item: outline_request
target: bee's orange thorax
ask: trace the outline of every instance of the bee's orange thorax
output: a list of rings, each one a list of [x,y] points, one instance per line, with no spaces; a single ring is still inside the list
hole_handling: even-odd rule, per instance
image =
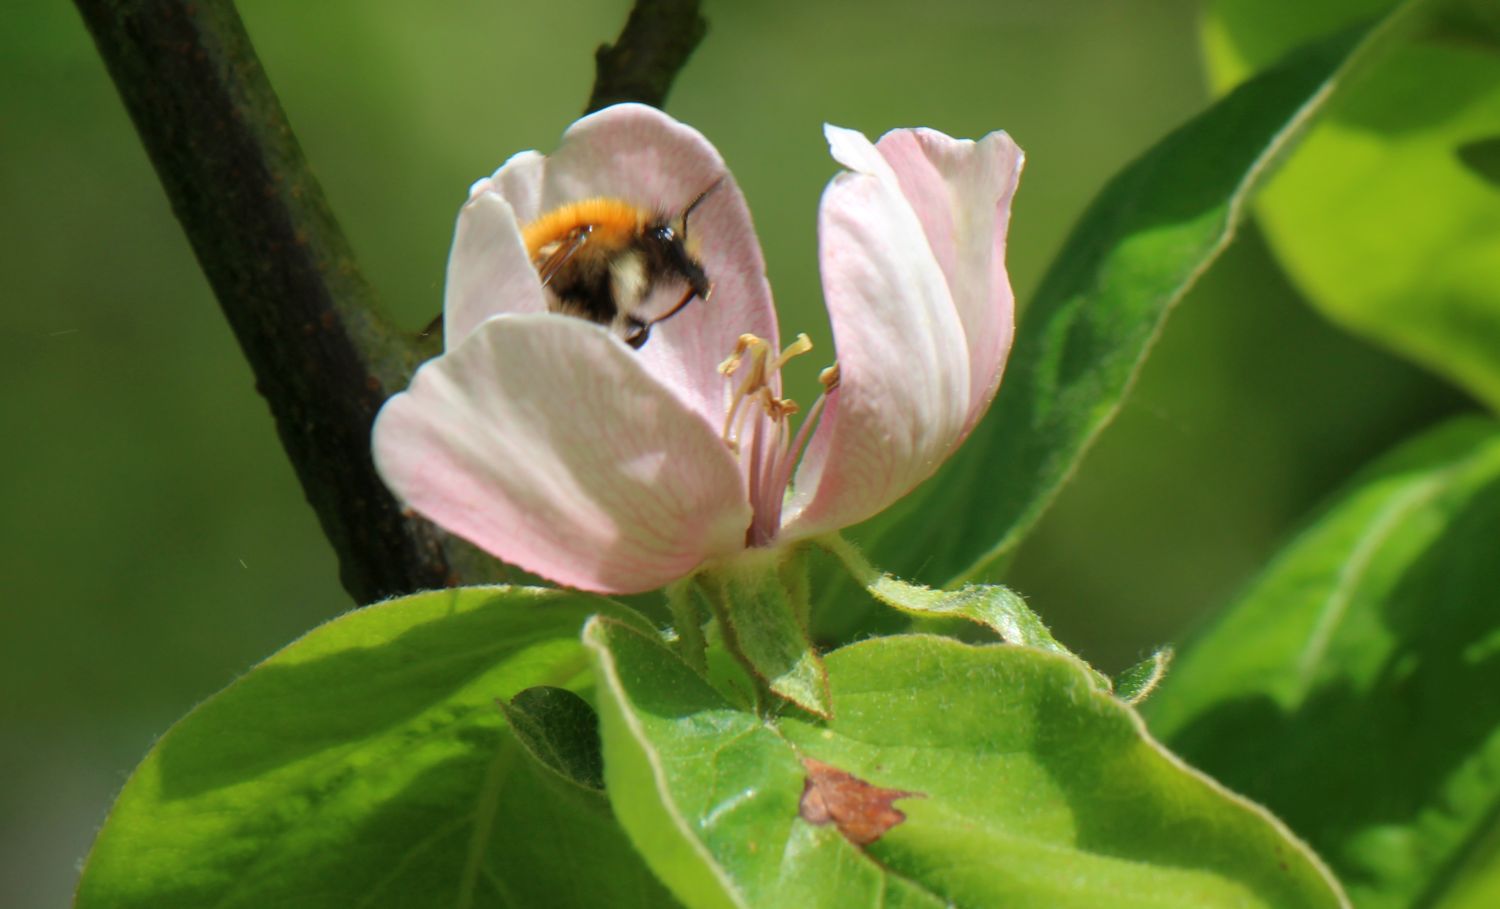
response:
[[[543,215],[523,228],[523,237],[529,257],[535,260],[541,255],[543,248],[567,238],[581,227],[592,227],[589,243],[600,249],[614,249],[624,246],[631,238],[639,233],[650,217],[645,211],[620,199],[599,197],[564,205]]]

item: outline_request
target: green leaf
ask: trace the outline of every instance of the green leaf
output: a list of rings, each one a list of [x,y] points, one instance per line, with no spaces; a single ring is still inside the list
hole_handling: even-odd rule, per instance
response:
[[[1348,70],[1383,40],[1386,29],[1379,27],[1318,45],[1255,77],[1169,136],[1106,185],[1069,238],[1022,317],[1002,386],[992,409],[955,457],[913,496],[853,533],[875,564],[899,576],[942,584],[988,577],[1030,530],[1104,426],[1112,419],[1171,307],[1228,244],[1246,203],[1270,165],[1320,113]]]
[[[626,614],[608,601],[579,594],[516,588],[471,588],[422,594],[357,610],[318,628],[258,666],[180,721],[161,739],[127,782],[89,856],[78,892],[78,909],[146,907],[342,907],[661,906],[671,902],[626,841],[601,794],[572,785],[530,759],[511,733],[496,703],[538,684],[578,688],[592,683],[577,631],[591,613]]]
[[[1449,0],[1422,4],[1402,39],[1343,92],[1257,203],[1256,210],[1274,251],[1312,303],[1334,321],[1429,367],[1500,410],[1500,144],[1500,8],[1491,2]],[[1385,9],[1387,0],[1343,0],[1337,3],[1307,3],[1300,0],[1216,0],[1204,25],[1213,83],[1225,89],[1307,37]]]
[[[1173,648],[1164,647],[1155,651],[1146,659],[1126,669],[1116,678],[1113,686],[1115,695],[1128,704],[1138,704],[1154,693],[1165,678],[1174,655]]]
[[[1500,830],[1492,829],[1486,837],[1466,858],[1453,876],[1453,883],[1439,903],[1440,909],[1491,909],[1500,904]]]
[[[504,714],[516,738],[537,761],[563,778],[577,785],[596,790],[603,790],[602,751],[598,731],[597,715],[587,702],[572,691],[551,686],[538,686],[521,691],[508,704],[502,703]]]
[[[826,724],[795,716],[763,717],[731,705],[656,639],[608,619],[591,620],[583,635],[595,658],[608,790],[617,815],[653,868],[686,904],[696,907],[1047,907],[1294,907],[1346,905],[1321,865],[1269,815],[1181,764],[1150,739],[1133,710],[1095,687],[1088,673],[1068,657],[1010,645],[972,646],[941,637],[914,635],[876,639],[842,648],[826,657],[838,713]],[[847,786],[819,781],[847,773]]]
[[[940,590],[910,583],[877,570],[854,546],[834,535],[818,540],[819,545],[839,560],[855,582],[877,600],[912,617],[924,619],[960,619],[977,624],[992,631],[1005,643],[1034,647],[1069,656],[1074,655],[1053,637],[1046,625],[1015,590],[996,585],[971,586],[952,591]]]
[[[1086,668],[1101,689],[1111,690],[1110,680],[1056,640],[1042,620],[1016,591],[997,585],[968,585],[956,590],[942,590],[909,583],[876,570],[856,548],[834,534],[819,540],[818,544],[841,561],[853,579],[878,601],[916,619],[929,620],[960,619],[986,628],[1008,644],[1031,647],[1072,658]],[[940,625],[925,630],[941,630]]]
[[[1375,464],[1283,551],[1243,596],[1179,658],[1173,672],[1145,708],[1153,729],[1196,764],[1276,811],[1328,859],[1360,906],[1375,909],[1442,905],[1475,855],[1489,856],[1490,893],[1500,891],[1500,869],[1492,862],[1500,836],[1500,442],[1500,425],[1471,418],[1446,425],[1400,448]],[[1482,886],[1470,873],[1466,889]]]
[[[1455,150],[1458,160],[1475,175],[1500,188],[1500,135],[1466,142],[1458,146]]]

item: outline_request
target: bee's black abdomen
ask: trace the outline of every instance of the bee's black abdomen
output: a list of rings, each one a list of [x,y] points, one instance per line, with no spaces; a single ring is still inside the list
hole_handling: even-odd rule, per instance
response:
[[[580,261],[572,267],[561,270],[547,285],[547,289],[557,300],[562,311],[607,325],[613,322],[617,313],[610,271],[606,262],[602,260]]]
[[[648,222],[626,237],[589,223],[579,224],[534,251],[534,262],[550,300],[549,309],[607,326],[635,349],[647,343],[652,326],[673,316],[695,298],[706,299],[712,288],[701,264],[687,251],[684,239],[670,223]],[[679,288],[684,292],[673,300],[652,298],[655,291],[664,286]]]

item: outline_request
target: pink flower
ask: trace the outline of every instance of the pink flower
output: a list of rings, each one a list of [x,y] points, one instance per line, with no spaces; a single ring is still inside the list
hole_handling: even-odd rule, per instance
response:
[[[819,218],[822,281],[836,342],[837,368],[824,373],[824,393],[802,413],[782,393],[778,368],[806,348],[803,338],[782,353],[763,261],[745,201],[719,155],[701,134],[650,107],[623,104],[583,118],[568,129],[555,155],[521,152],[473,188],[460,213],[448,270],[445,309],[446,353],[421,366],[407,391],[388,400],[373,429],[376,462],[389,487],[415,510],[498,557],[566,586],[623,594],[653,589],[750,548],[776,546],[836,530],[873,516],[929,477],[971,431],[997,390],[1013,333],[1013,298],[1004,263],[1006,229],[1023,154],[1004,132],[965,142],[927,129],[893,130],[874,144],[855,131],[826,127],[833,157],[845,167],[824,192]],[[652,211],[678,213],[719,180],[688,221],[713,292],[655,327],[638,351],[604,325],[548,310],[548,297],[527,254],[521,228],[560,206],[595,197],[615,198]]]

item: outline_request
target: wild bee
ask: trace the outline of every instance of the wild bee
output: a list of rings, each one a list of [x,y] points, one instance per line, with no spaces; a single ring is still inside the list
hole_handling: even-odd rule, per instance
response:
[[[676,217],[644,209],[618,198],[598,197],[570,203],[548,212],[523,228],[525,247],[547,293],[552,311],[580,317],[609,327],[636,350],[647,342],[652,327],[674,316],[696,298],[707,301],[713,288],[688,234],[688,217],[722,182],[722,178],[698,196]],[[658,313],[647,310],[655,291],[673,284],[686,286],[676,303]]]

